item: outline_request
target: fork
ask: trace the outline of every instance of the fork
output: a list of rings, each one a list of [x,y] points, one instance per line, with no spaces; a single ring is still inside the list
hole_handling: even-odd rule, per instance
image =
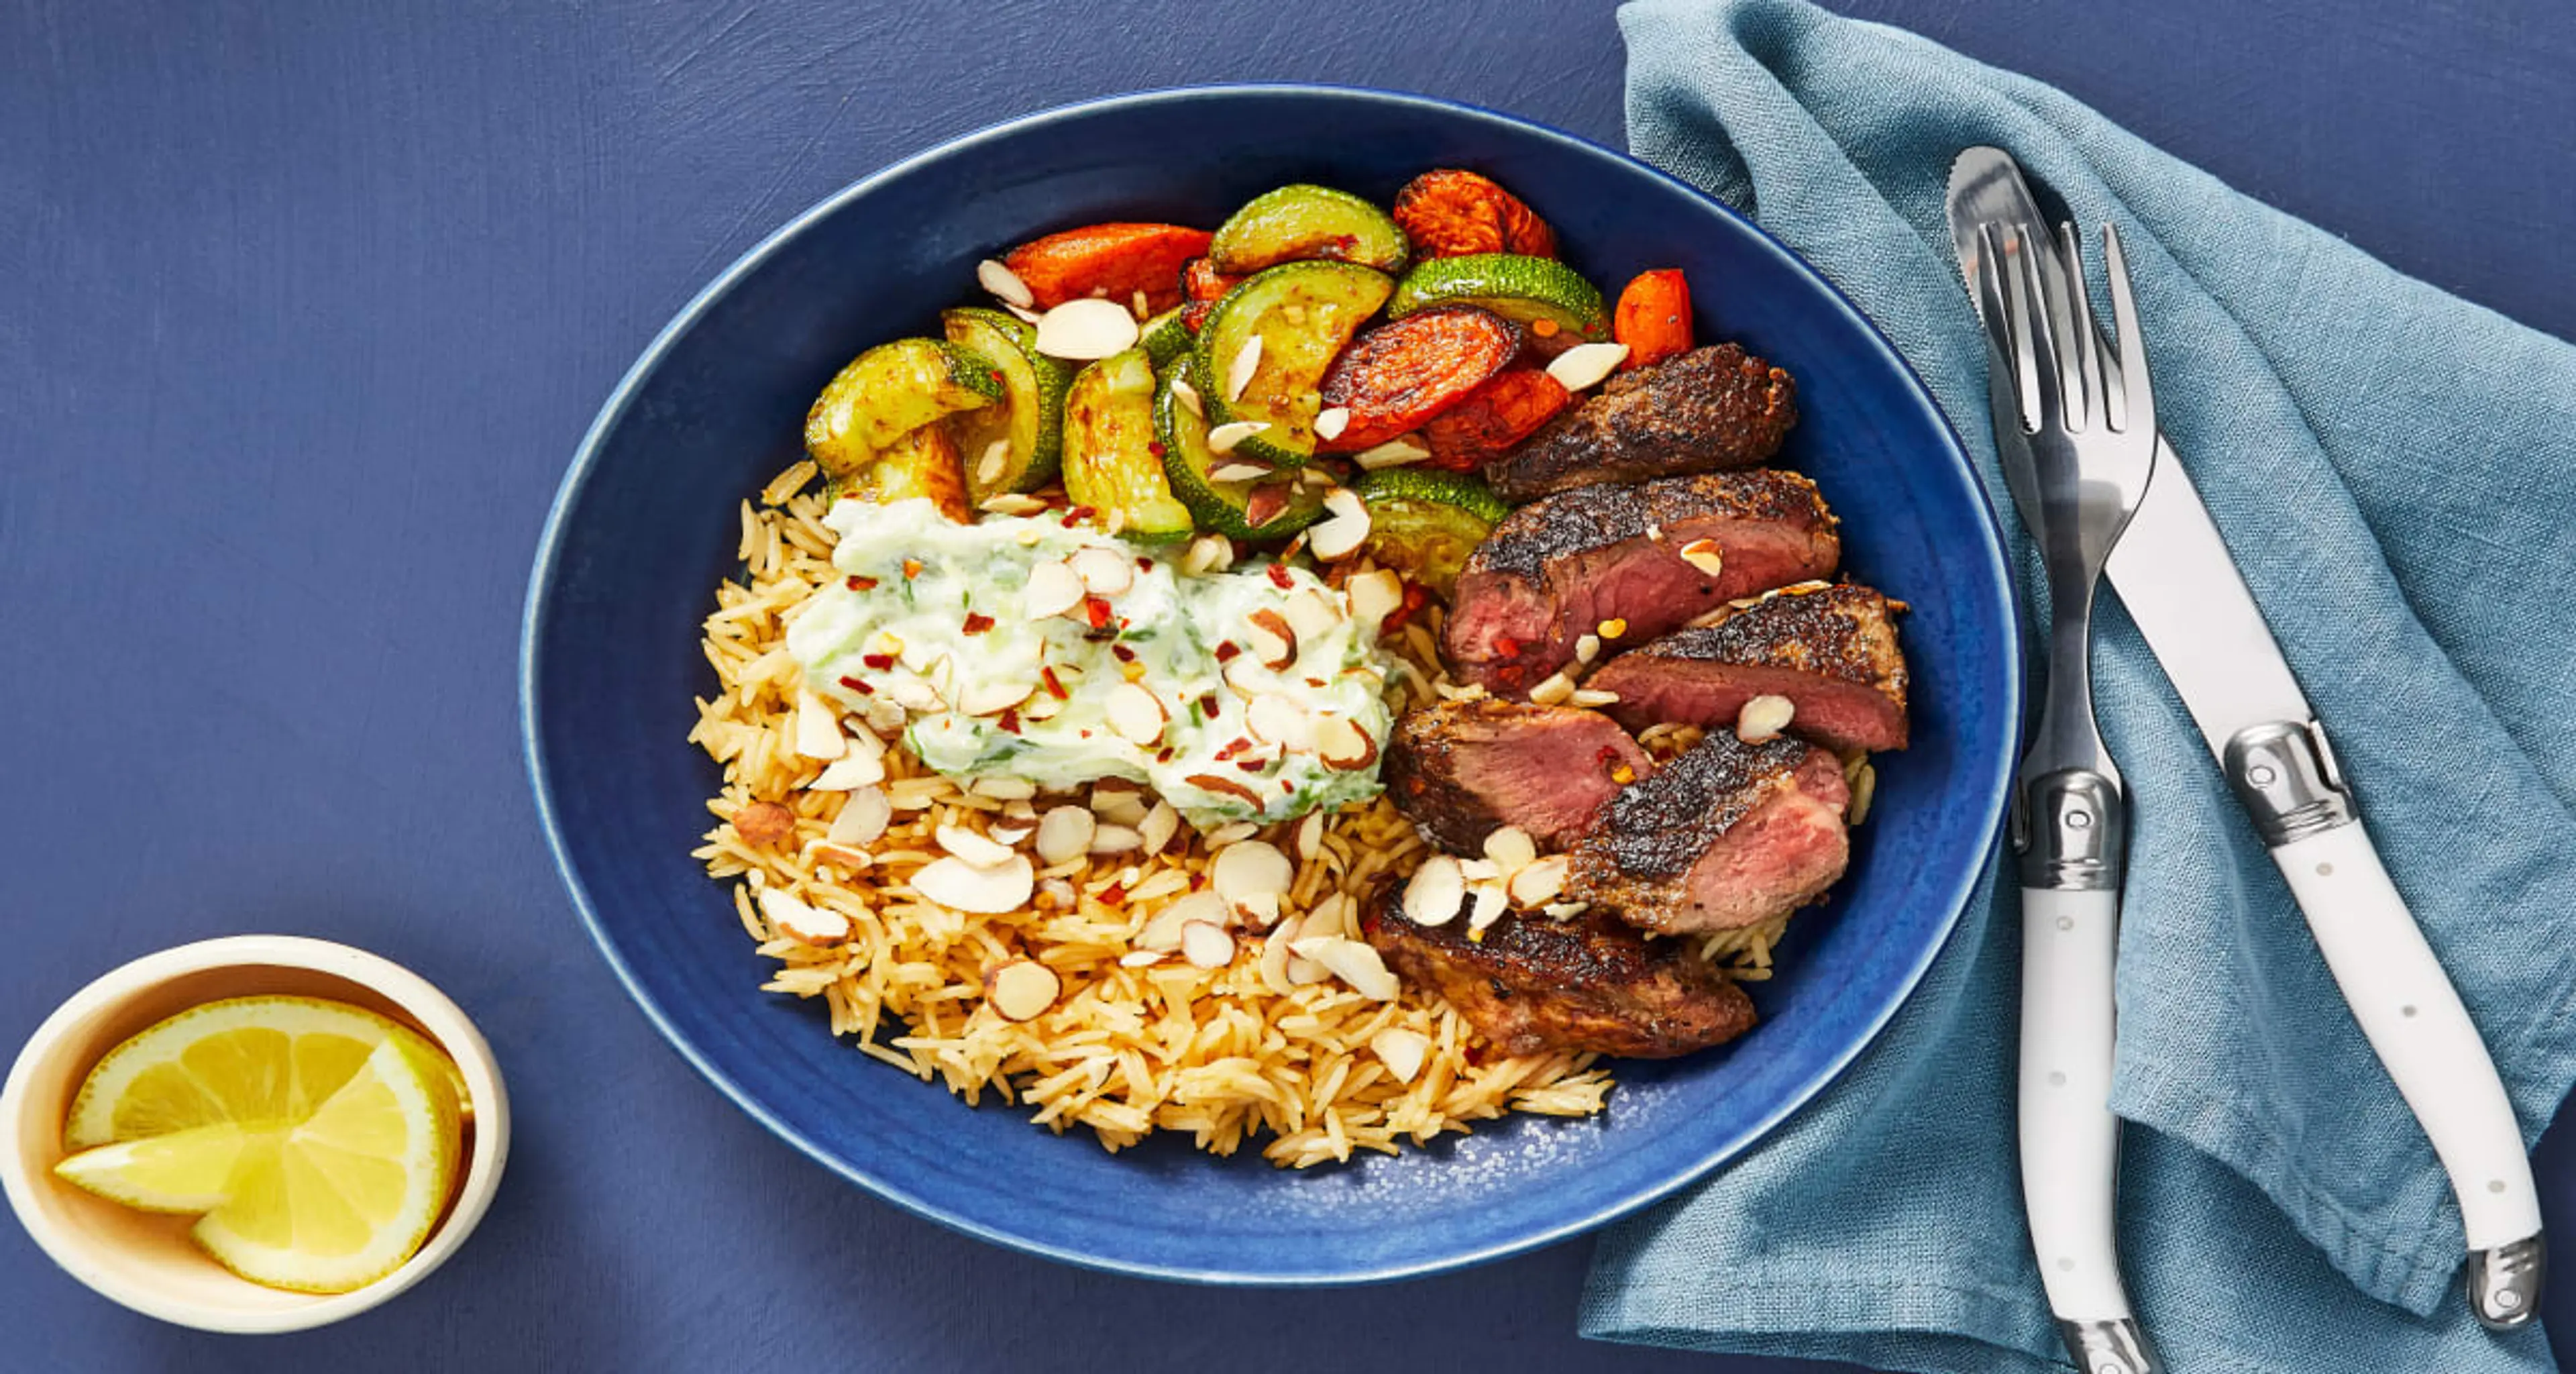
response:
[[[2157,428],[2147,358],[2121,243],[2114,225],[2103,228],[2105,269],[2117,339],[2117,358],[2102,355],[2073,225],[2060,225],[2064,273],[2013,231],[1983,227],[1978,287],[1988,335],[1992,410],[2014,495],[2041,553],[2051,614],[2044,704],[2018,775],[2011,822],[2023,904],[2022,1019],[2018,1085],[2020,1164],[2027,1220],[2049,1305],[2076,1366],[2087,1374],[2150,1374],[2161,1367],[2133,1314],[2118,1267],[2114,1218],[2119,1120],[2107,1109],[2115,1042],[2114,965],[2127,825],[2122,777],[2097,732],[2090,682],[2091,615],[2100,572],[2152,478]],[[2119,387],[2109,387],[2104,370],[2116,366]]]

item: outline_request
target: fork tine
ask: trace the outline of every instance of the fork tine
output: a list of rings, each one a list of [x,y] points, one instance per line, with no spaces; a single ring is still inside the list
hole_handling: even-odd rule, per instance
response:
[[[2014,323],[2007,306],[2003,282],[2005,258],[1994,224],[1980,227],[1980,257],[1977,281],[1979,308],[1990,349],[1990,389],[1998,418],[2006,413],[2005,404],[2010,402],[2010,413],[2025,431],[2031,428],[2028,413],[2021,398],[2027,393],[2017,377],[2018,346],[2014,341]]]
[[[2079,236],[2071,222],[2060,221],[2058,235],[2067,288],[2072,369],[2080,389],[2086,428],[2109,428],[2103,363]]]
[[[2106,280],[2111,295],[2125,408],[2121,429],[2125,432],[2153,432],[2158,424],[2147,355],[2123,246],[2115,224],[2106,222],[2103,227],[2106,258]]]
[[[2014,271],[2011,294],[2016,310],[2028,327],[2016,334],[2016,343],[2024,350],[2020,361],[2021,375],[2028,388],[2024,395],[2024,407],[2038,431],[2065,428],[2063,379],[2046,295],[2031,243],[2017,234],[2008,249]]]

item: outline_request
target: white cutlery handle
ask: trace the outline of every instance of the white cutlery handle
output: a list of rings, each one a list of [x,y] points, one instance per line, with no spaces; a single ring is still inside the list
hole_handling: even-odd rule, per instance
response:
[[[2114,1213],[2118,1120],[2108,1109],[2114,1050],[2114,974],[2118,913],[2116,892],[2023,889],[2022,999],[2018,1092],[2021,1177],[2029,1228],[2050,1307],[2063,1322],[2126,1320],[2132,1313],[2117,1265]]]
[[[2365,1035],[2435,1149],[2457,1195],[2471,1252],[2492,1250],[2534,1237],[2543,1226],[2519,1124],[2487,1048],[2357,820],[2292,841],[2270,852],[2296,895],[2317,944]]]

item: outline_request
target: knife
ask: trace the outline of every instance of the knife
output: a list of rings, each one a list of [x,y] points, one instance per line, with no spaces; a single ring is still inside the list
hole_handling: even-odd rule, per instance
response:
[[[2464,1285],[2473,1313],[2494,1330],[2517,1328],[2534,1318],[2546,1270],[2542,1220],[2519,1124],[2481,1036],[2378,858],[2326,738],[2177,454],[2160,434],[2154,481],[2107,563],[2107,577],[2191,714],[2289,886],[2357,1022],[2429,1139],[2459,1201],[2469,1256]],[[1959,154],[1947,185],[1948,221],[1963,274],[1973,274],[1980,225],[2016,226],[2037,252],[2054,255],[2053,240],[2015,161],[2000,149],[1979,146]]]

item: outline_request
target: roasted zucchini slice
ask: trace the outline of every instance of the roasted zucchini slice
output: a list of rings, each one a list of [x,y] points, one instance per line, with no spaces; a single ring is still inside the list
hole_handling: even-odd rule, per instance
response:
[[[1235,454],[1283,468],[1302,466],[1316,450],[1313,422],[1319,408],[1319,383],[1358,328],[1384,304],[1395,287],[1391,278],[1371,268],[1336,262],[1298,262],[1270,268],[1243,281],[1224,296],[1198,333],[1197,374],[1209,383],[1203,394],[1211,426],[1239,422],[1266,426],[1233,446]]]
[[[1087,365],[1072,381],[1066,398],[1061,472],[1068,497],[1078,506],[1091,507],[1101,528],[1139,542],[1159,542],[1188,536],[1194,528],[1190,511],[1175,498],[1158,455],[1153,415],[1156,378],[1145,351],[1139,346]]]
[[[1329,259],[1355,263],[1391,273],[1401,270],[1410,251],[1405,233],[1387,213],[1358,196],[1318,185],[1294,184],[1265,193],[1244,205],[1218,229],[1208,249],[1209,264],[1219,273],[1240,276],[1292,261]]]
[[[1200,526],[1235,539],[1256,540],[1284,538],[1313,523],[1322,514],[1322,489],[1302,482],[1295,470],[1279,471],[1260,479],[1218,482],[1210,472],[1226,465],[1226,456],[1212,454],[1207,445],[1208,424],[1202,414],[1180,399],[1180,386],[1186,385],[1205,402],[1206,385],[1197,376],[1196,357],[1185,355],[1164,371],[1154,399],[1154,419],[1164,467],[1172,492],[1195,516]]]
[[[907,338],[870,349],[842,369],[825,387],[809,412],[805,434],[808,453],[826,474],[838,476],[857,472],[898,439],[957,412],[979,408],[1004,398],[1003,378],[993,364],[954,345],[925,338]]]
[[[1471,304],[1529,327],[1534,344],[1543,351],[1560,351],[1577,343],[1606,341],[1611,335],[1611,315],[1599,290],[1568,266],[1556,259],[1498,253],[1433,258],[1417,264],[1403,279],[1387,306],[1389,318],[1399,318],[1437,305]]]
[[[960,307],[943,313],[942,324],[950,344],[989,364],[1002,381],[1000,401],[955,413],[948,422],[963,463],[969,502],[978,505],[996,494],[1031,491],[1055,479],[1060,467],[1062,402],[1073,371],[1063,363],[1036,351],[1034,327],[999,310]]]
[[[1444,599],[1449,596],[1467,557],[1509,510],[1482,480],[1468,474],[1419,468],[1392,468],[1364,474],[1351,485],[1371,515],[1370,531],[1362,549],[1380,565],[1399,570]]]

